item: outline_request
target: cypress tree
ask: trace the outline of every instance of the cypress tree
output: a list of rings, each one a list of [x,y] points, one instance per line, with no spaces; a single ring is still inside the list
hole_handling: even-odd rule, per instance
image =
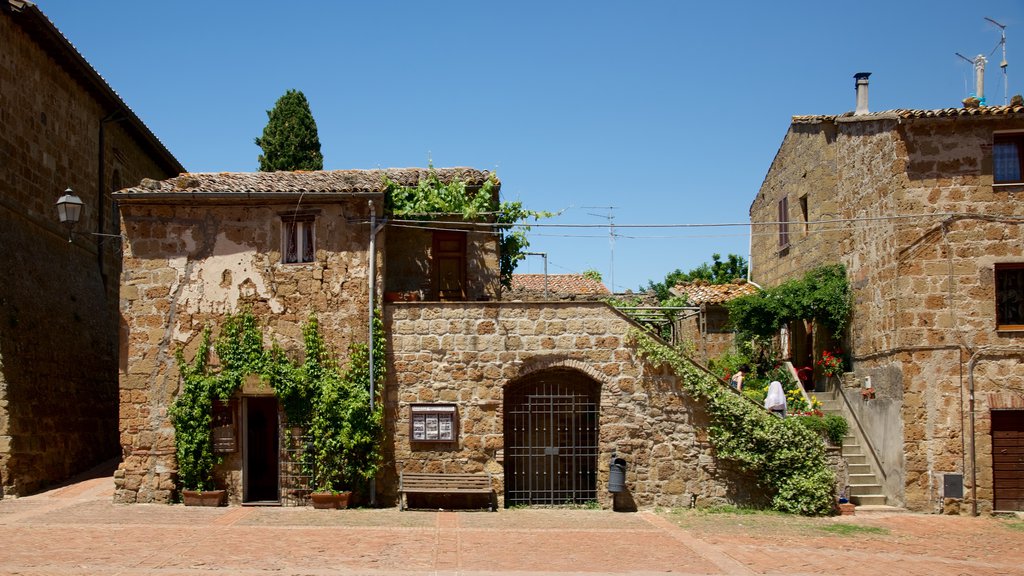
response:
[[[323,170],[323,158],[316,123],[312,115],[307,99],[301,91],[289,90],[278,99],[273,109],[267,111],[268,121],[261,137],[255,138],[255,143],[263,149],[259,157],[259,171]]]

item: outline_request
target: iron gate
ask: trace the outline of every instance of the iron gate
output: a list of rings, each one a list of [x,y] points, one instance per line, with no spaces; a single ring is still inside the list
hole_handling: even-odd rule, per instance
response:
[[[556,369],[529,376],[508,391],[505,404],[505,506],[527,504],[558,505],[596,500],[599,405],[599,384],[575,371]]]

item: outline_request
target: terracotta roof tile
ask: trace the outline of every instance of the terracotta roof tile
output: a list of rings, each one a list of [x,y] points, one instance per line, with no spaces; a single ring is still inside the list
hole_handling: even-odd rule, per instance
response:
[[[547,275],[548,289],[551,294],[573,294],[577,295],[588,294],[610,294],[610,292],[602,282],[590,279],[580,274],[557,274],[553,275]],[[513,274],[511,285],[512,291],[524,291],[544,293],[545,274]]]
[[[161,181],[145,179],[140,185],[122,190],[121,194],[134,195],[161,194],[213,194],[236,193],[242,194],[279,193],[353,193],[383,193],[385,177],[402,185],[414,185],[430,173],[430,169],[414,168],[391,168],[389,169],[360,170],[298,171],[256,172],[184,173],[176,177]],[[433,169],[443,182],[458,178],[472,185],[480,185],[491,177],[491,173],[470,168],[459,167]]]
[[[695,281],[678,284],[670,290],[675,295],[687,295],[688,305],[715,304],[720,304],[738,297],[755,293],[759,290],[752,284],[745,282],[741,282],[725,284],[711,284],[704,281]]]
[[[791,121],[795,124],[810,124],[826,122],[833,122],[841,119],[846,120],[866,120],[892,118],[910,119],[929,118],[947,118],[967,116],[1006,116],[1020,114],[1024,114],[1024,106],[1010,106],[983,106],[976,108],[970,108],[962,107],[931,110],[897,109],[886,111],[872,112],[867,114],[856,116],[851,112],[839,115],[794,115]]]

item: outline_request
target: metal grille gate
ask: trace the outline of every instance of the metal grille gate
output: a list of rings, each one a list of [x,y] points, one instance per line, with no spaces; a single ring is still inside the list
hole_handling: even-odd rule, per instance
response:
[[[532,375],[510,389],[506,397],[505,430],[505,506],[528,504],[558,505],[596,500],[599,405],[599,384],[580,373],[562,369],[555,369]]]

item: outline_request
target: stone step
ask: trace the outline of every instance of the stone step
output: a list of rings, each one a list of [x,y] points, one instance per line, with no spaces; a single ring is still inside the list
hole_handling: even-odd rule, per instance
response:
[[[849,500],[858,506],[882,506],[886,505],[886,497],[878,493],[873,494],[851,495]]]
[[[863,454],[849,454],[844,451],[842,455],[849,465],[861,465],[859,464],[869,465],[867,461],[867,456]]]
[[[849,476],[850,485],[878,485],[876,477],[872,472],[869,471],[865,473],[850,473]]]
[[[848,462],[848,472],[852,475],[869,474],[873,474],[872,470],[870,465],[866,463],[861,463],[853,464]]]
[[[881,487],[878,483],[868,484],[855,484],[851,483],[849,487],[849,495],[852,499],[853,496],[871,495],[881,495]]]
[[[882,504],[863,504],[865,505],[858,506],[855,511],[856,514],[901,514],[910,512],[907,509],[900,507]]]

